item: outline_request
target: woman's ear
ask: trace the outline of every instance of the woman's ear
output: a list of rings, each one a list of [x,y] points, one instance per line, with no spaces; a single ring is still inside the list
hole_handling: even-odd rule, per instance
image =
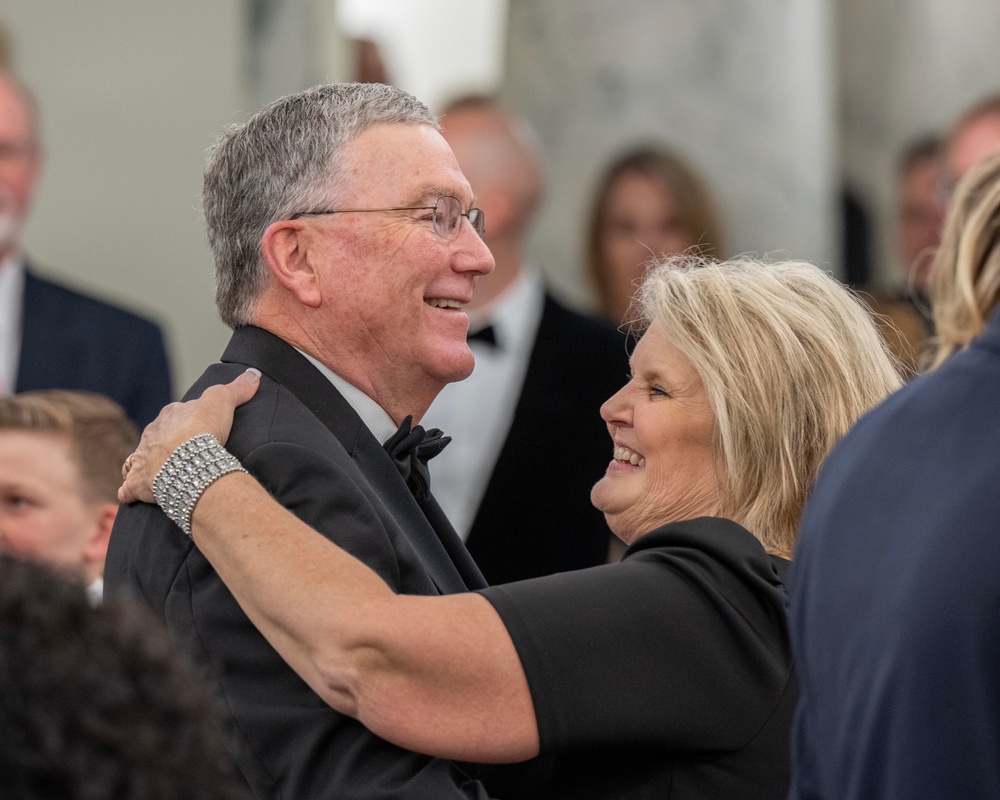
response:
[[[276,281],[302,304],[308,307],[317,307],[321,300],[320,288],[310,255],[314,237],[306,224],[298,220],[280,220],[269,226],[263,235],[261,245],[264,257]]]

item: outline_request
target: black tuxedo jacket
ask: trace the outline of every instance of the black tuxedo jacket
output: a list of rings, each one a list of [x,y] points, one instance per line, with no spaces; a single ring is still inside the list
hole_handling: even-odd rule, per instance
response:
[[[590,489],[603,475],[613,455],[613,444],[599,412],[601,405],[625,384],[629,367],[626,337],[608,321],[569,310],[547,293],[536,338],[511,426],[467,539],[467,547],[491,585],[604,563],[607,557],[610,533],[602,515],[590,504]]]
[[[135,504],[121,509],[111,538],[105,579],[107,591],[131,590],[163,617],[173,635],[216,688],[229,721],[239,768],[258,798],[365,800],[388,798],[427,800],[486,798],[485,791],[451,763],[404,751],[376,737],[359,723],[330,709],[296,676],[251,624],[214,571],[190,540],[154,505]],[[238,409],[228,447],[277,500],[310,525],[369,565],[397,592],[415,594],[453,593],[483,586],[482,577],[433,499],[419,507],[387,453],[329,381],[295,349],[265,330],[249,326],[236,330],[220,364],[212,365],[186,396],[198,396],[207,386],[231,380],[250,365],[263,372],[257,396]]]
[[[108,396],[120,404],[141,431],[172,398],[169,370],[162,332],[155,324],[130,312],[39,277],[26,269],[24,290],[21,341],[16,391],[57,388],[97,392]]]

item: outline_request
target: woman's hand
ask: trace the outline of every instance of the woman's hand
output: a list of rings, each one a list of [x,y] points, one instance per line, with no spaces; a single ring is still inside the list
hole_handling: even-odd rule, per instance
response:
[[[179,445],[196,435],[207,433],[215,435],[224,445],[231,429],[235,408],[253,397],[259,385],[260,372],[251,367],[229,384],[209,387],[200,398],[183,403],[173,403],[164,407],[158,416],[144,431],[138,448],[126,461],[122,468],[123,484],[117,493],[120,503],[130,503],[138,500],[154,503],[152,484],[161,467]]]

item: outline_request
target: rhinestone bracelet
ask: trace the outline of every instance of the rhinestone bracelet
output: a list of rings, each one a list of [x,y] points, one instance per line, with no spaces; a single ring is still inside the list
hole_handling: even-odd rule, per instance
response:
[[[239,460],[225,449],[213,434],[201,434],[190,439],[178,446],[159,471],[153,482],[153,493],[158,505],[188,536],[192,537],[191,518],[194,507],[207,487],[221,476],[234,471],[246,472]]]

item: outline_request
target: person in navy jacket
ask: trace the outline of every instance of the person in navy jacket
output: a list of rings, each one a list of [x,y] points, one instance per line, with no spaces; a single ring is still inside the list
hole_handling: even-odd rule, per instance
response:
[[[996,620],[1000,605],[1000,471],[997,458],[1000,447],[1000,316],[997,287],[1000,276],[1000,155],[997,151],[968,173],[958,188],[929,280],[937,339],[929,374],[918,377],[858,423],[827,460],[805,514],[790,584],[790,634],[802,689],[793,736],[792,799],[883,800],[1000,797],[1000,628]]]

